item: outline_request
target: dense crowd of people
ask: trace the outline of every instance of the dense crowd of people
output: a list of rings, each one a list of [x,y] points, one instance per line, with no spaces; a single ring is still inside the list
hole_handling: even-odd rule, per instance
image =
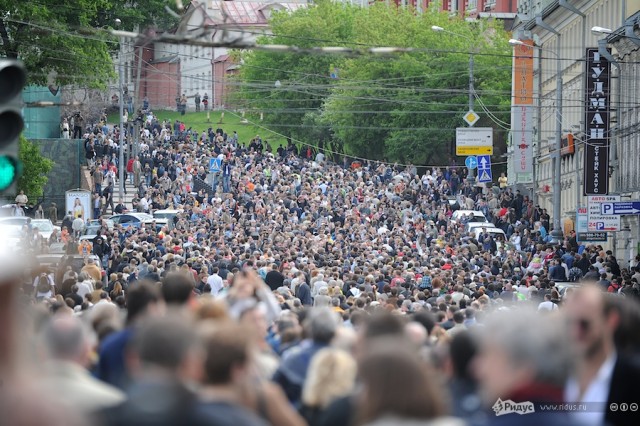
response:
[[[460,424],[639,425],[637,386],[640,380],[639,258],[625,266],[601,246],[580,244],[572,231],[562,242],[550,242],[550,215],[516,190],[473,186],[459,167],[434,168],[418,173],[417,167],[368,162],[337,165],[320,152],[291,143],[276,148],[258,136],[246,142],[220,128],[198,132],[142,112],[139,156],[117,165],[118,129],[100,124],[84,136],[88,162],[94,181],[94,216],[104,219],[79,269],[64,260],[55,268],[36,270],[21,298],[33,313],[31,320],[22,322],[20,335],[39,348],[32,355],[39,370],[39,392],[47,396],[46,410],[21,410],[21,404],[5,405],[17,423],[49,413],[62,424],[147,425],[456,425]],[[178,210],[168,223],[109,225],[106,215],[131,211],[150,213],[163,209]],[[467,229],[469,215],[454,216],[456,210],[476,210],[504,232],[505,239]],[[138,190],[131,206],[114,199],[119,166]],[[207,180],[211,158],[221,160],[207,190],[194,191],[195,180]],[[78,253],[78,243],[66,229],[68,253]],[[48,243],[62,241],[55,234]]]

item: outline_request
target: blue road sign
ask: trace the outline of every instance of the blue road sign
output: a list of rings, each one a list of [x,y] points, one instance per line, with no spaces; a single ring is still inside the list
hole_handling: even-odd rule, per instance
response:
[[[210,158],[209,168],[209,172],[212,173],[216,173],[220,171],[221,165],[221,160],[218,158],[212,158],[211,160]]]
[[[475,169],[477,166],[477,161],[476,156],[467,156],[465,160],[465,166],[469,169]]]
[[[492,182],[491,160],[490,155],[480,155],[476,157],[478,170],[478,182]]]
[[[606,215],[627,215],[640,214],[640,201],[633,201],[629,202],[621,202],[601,203],[601,214]]]

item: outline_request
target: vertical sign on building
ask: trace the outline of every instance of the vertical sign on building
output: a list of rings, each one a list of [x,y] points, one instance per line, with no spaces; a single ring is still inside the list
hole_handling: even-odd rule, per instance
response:
[[[610,77],[611,65],[608,60],[600,55],[598,48],[587,48],[586,53],[587,63],[585,81],[585,139],[586,137],[584,164],[584,195],[607,195],[609,188],[609,141],[610,119]]]
[[[534,102],[534,62],[533,58],[534,50],[532,40],[524,40],[525,45],[514,45],[512,97],[512,142],[514,149],[512,160],[517,183],[533,183],[533,126]]]

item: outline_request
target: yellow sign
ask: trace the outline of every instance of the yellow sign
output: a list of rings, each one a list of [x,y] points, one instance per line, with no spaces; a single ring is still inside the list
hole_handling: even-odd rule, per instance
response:
[[[480,155],[493,155],[493,146],[457,146],[456,149],[456,156]]]
[[[464,120],[471,126],[473,126],[479,119],[480,118],[474,111],[470,110],[463,117]]]

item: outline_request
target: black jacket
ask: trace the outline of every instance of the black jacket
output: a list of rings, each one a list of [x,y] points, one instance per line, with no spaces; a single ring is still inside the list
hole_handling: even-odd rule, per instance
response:
[[[639,403],[637,386],[640,381],[640,362],[623,357],[619,354],[611,377],[610,388],[607,404],[607,411],[605,415],[605,424],[609,426],[630,426],[640,425],[640,411],[628,409],[624,412],[622,404],[627,404],[627,408],[634,402],[637,409]],[[618,408],[615,410],[611,409],[612,405]]]

